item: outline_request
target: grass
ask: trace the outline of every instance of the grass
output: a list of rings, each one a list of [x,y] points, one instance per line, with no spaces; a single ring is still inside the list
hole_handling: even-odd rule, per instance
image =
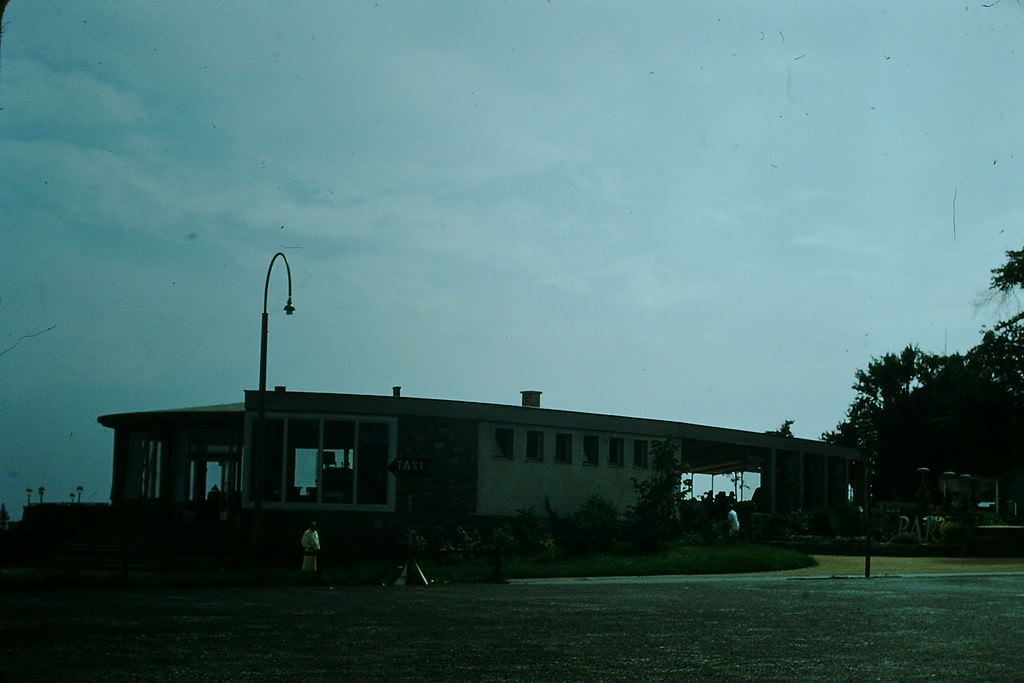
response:
[[[578,557],[554,549],[534,557],[508,556],[502,563],[501,579],[712,574],[763,572],[814,566],[815,562],[810,556],[790,549],[754,544],[734,543],[725,545],[703,546],[673,545],[659,552],[638,554],[623,550]],[[299,582],[299,573],[296,569],[268,568],[258,572],[247,570],[211,572],[131,572],[125,577],[119,572],[92,572],[69,569],[29,569],[0,571],[0,589],[33,588],[116,587],[171,587],[290,586]],[[491,554],[453,560],[427,556],[418,559],[418,563],[431,583],[466,583],[495,581],[495,559]],[[398,574],[401,568],[395,563],[384,560],[352,562],[324,568],[322,583],[329,585],[388,585]]]

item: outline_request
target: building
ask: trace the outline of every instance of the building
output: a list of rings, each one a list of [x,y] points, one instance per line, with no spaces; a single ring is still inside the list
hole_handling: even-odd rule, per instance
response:
[[[272,537],[276,526],[293,529],[305,519],[334,515],[367,538],[413,524],[515,516],[519,510],[551,508],[567,516],[590,496],[599,495],[625,510],[634,502],[634,480],[650,476],[652,443],[667,438],[677,443],[683,461],[694,473],[760,472],[758,504],[763,512],[777,512],[846,504],[863,479],[863,466],[857,451],[815,441],[670,421],[556,410],[541,407],[539,391],[523,391],[521,403],[509,405],[407,397],[396,386],[390,396],[292,392],[279,387],[266,393],[261,439],[259,391],[246,391],[244,403],[186,409],[105,415],[98,422],[115,430],[111,504],[138,519],[235,521],[263,517]],[[265,456],[253,458],[259,442],[266,443]]]

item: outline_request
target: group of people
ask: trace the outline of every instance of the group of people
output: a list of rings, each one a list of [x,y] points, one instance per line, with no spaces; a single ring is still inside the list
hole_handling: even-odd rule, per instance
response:
[[[721,520],[724,511],[727,532],[730,537],[738,535],[740,530],[740,523],[737,511],[737,501],[734,494],[721,491],[716,495],[708,490],[705,494],[695,499],[694,504],[702,506],[710,518],[716,520]]]

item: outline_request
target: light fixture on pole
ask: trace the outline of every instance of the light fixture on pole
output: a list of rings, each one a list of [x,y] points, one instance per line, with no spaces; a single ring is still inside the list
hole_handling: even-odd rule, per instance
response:
[[[286,268],[288,281],[288,295],[287,302],[283,309],[286,315],[292,315],[295,309],[292,303],[292,286],[290,268],[286,257],[282,252],[278,252],[272,258],[268,267],[265,283],[261,327],[261,335],[257,427],[257,435],[254,446],[253,461],[253,476],[254,536],[253,540],[255,553],[262,552],[263,477],[266,452],[266,427],[265,422],[268,331],[268,296],[270,279],[274,264],[279,257],[283,260]]]

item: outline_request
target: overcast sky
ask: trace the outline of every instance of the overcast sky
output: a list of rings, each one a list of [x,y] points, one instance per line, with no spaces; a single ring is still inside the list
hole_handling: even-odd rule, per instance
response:
[[[287,277],[279,259],[270,282],[269,384],[305,391],[386,394],[397,384],[410,396],[518,404],[520,389],[542,389],[544,407],[668,419],[765,432],[792,418],[797,437],[817,438],[844,418],[857,368],[911,343],[931,353],[966,351],[1003,312],[979,303],[1006,250],[1024,247],[1023,6],[1011,0],[942,2],[478,2],[147,2],[12,0],[7,9],[0,53],[0,500],[19,518],[27,488],[47,487],[46,501],[62,501],[79,484],[87,501],[108,501],[113,433],[95,422],[101,414],[236,402],[258,383],[260,314],[267,266],[279,250],[290,262],[296,315],[284,317]]]

